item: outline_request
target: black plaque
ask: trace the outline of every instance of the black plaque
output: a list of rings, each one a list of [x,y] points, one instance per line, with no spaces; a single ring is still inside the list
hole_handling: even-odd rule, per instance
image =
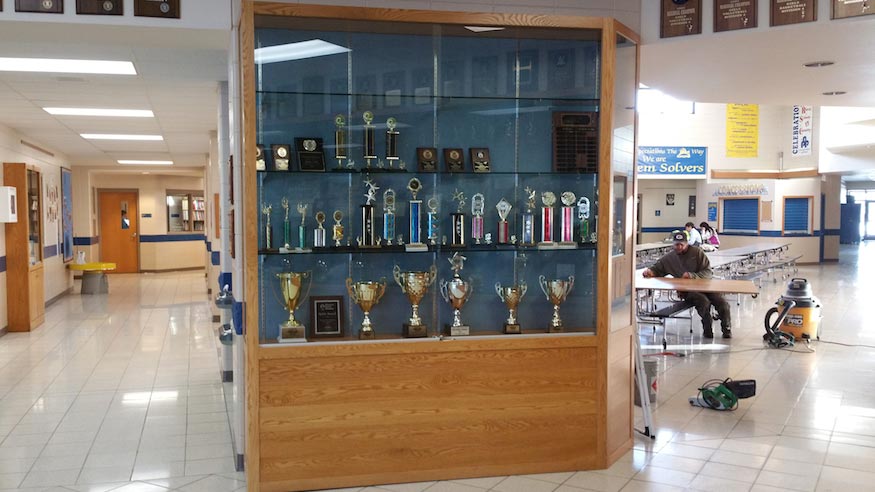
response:
[[[701,34],[702,16],[701,0],[661,0],[661,13],[660,38],[666,38],[697,34]]]
[[[417,154],[418,170],[421,172],[437,172],[437,152],[436,148],[423,148],[421,147],[416,150]]]
[[[343,304],[344,298],[341,296],[310,296],[310,321],[308,338],[335,338],[344,336],[344,327]]]
[[[547,82],[549,90],[557,90],[559,91],[572,89],[575,84],[575,65],[574,50],[571,48],[567,49],[553,50],[548,52],[548,73]]]
[[[15,12],[21,12],[48,13],[63,13],[63,0],[15,0]]]
[[[256,171],[262,171],[266,170],[266,167],[264,153],[264,146],[261,144],[256,144],[256,157],[255,155],[256,162]]]
[[[452,173],[457,172],[464,172],[464,156],[463,149],[459,148],[448,148],[443,150],[444,159],[447,171]]]
[[[810,22],[816,21],[816,0],[771,0],[770,13],[770,26],[779,26]]]
[[[76,5],[76,13],[82,15],[123,15],[123,0],[77,0]]]
[[[490,162],[489,148],[470,148],[469,151],[474,173],[489,173],[491,169]]]
[[[325,172],[325,165],[323,149],[323,142],[321,138],[296,138],[295,143],[296,151],[300,170],[308,172]]]
[[[175,18],[180,18],[180,0],[134,0],[134,15],[148,17]]]
[[[757,0],[715,0],[714,13],[714,32],[720,32],[758,27],[757,26]]]
[[[290,171],[292,167],[292,157],[290,147],[288,144],[273,144],[271,146],[273,166],[273,170],[278,171]]]
[[[867,0],[863,1],[859,0],[832,0],[831,11],[831,19],[838,19],[868,15],[872,15],[875,11],[875,2],[872,0]]]

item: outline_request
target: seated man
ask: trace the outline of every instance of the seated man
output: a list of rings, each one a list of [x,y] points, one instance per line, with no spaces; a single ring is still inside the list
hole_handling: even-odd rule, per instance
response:
[[[653,266],[642,271],[644,278],[670,276],[678,278],[700,278],[707,279],[712,277],[712,273],[709,260],[702,249],[689,245],[685,231],[673,231],[674,250],[661,257]],[[701,318],[703,327],[703,337],[713,339],[712,322],[710,311],[713,303],[722,323],[723,338],[731,338],[731,315],[730,306],[720,293],[682,292],[678,294],[684,299],[692,302]]]
[[[703,243],[703,239],[698,229],[696,229],[694,222],[687,222],[685,225],[685,229],[687,233],[688,237],[688,241],[690,246],[701,246]]]

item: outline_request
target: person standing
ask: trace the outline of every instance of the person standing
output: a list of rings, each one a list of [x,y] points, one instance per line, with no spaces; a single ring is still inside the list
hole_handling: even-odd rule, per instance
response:
[[[693,222],[686,222],[685,227],[688,237],[688,241],[690,246],[699,246],[703,244],[702,236],[698,230]]]
[[[673,235],[674,249],[659,259],[653,266],[642,271],[645,278],[671,276],[678,278],[690,278],[709,279],[713,277],[709,259],[701,248],[690,245],[685,232],[675,231]],[[693,303],[702,320],[703,338],[713,338],[711,309],[712,304],[716,309],[722,326],[722,338],[731,338],[731,310],[729,304],[720,293],[679,292],[680,297]]]

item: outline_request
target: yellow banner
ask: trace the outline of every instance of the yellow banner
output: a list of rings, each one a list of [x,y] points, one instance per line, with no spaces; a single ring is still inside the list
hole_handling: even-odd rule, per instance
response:
[[[726,113],[726,158],[756,158],[758,154],[758,134],[759,118],[758,105],[750,104],[727,104]]]

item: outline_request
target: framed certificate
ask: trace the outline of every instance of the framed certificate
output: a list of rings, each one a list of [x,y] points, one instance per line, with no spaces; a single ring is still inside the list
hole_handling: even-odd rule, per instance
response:
[[[343,296],[310,296],[310,321],[308,338],[314,339],[323,338],[336,338],[344,336]]]
[[[321,138],[295,138],[295,144],[298,160],[300,171],[319,172],[325,172],[325,165],[323,149],[323,142]]]

